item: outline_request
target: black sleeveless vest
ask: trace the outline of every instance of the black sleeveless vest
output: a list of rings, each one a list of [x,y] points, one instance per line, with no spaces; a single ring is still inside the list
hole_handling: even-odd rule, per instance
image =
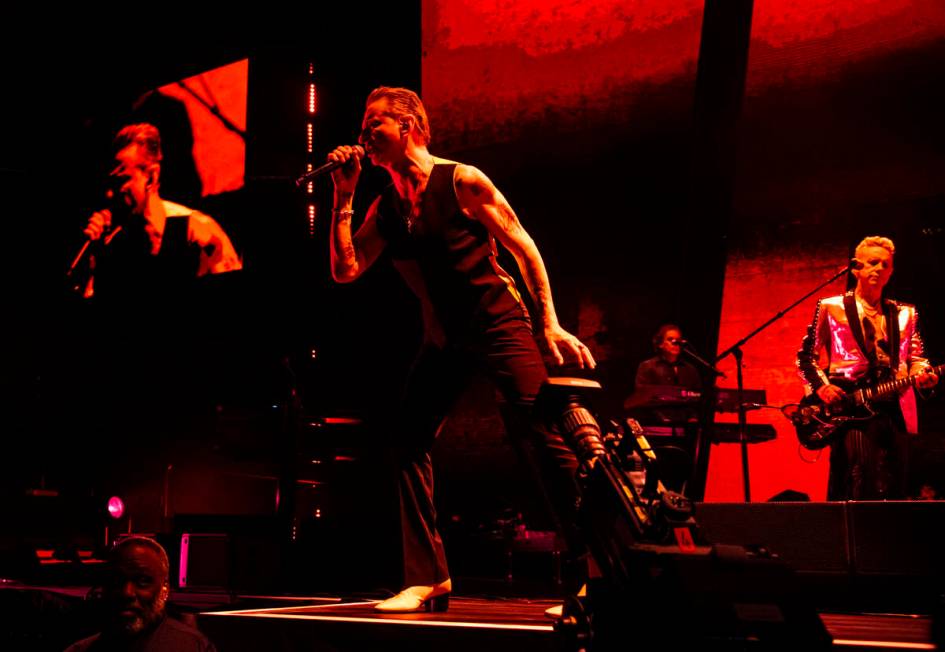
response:
[[[188,242],[188,231],[190,216],[167,217],[158,255],[150,255],[150,240],[144,230],[136,229],[118,233],[113,242],[106,247],[97,261],[95,273],[95,296],[103,301],[144,301],[153,300],[155,294],[171,296],[192,286],[198,270],[200,249],[195,243]]]
[[[401,212],[393,184],[385,189],[378,207],[377,226],[382,237],[387,241],[390,254],[395,260],[413,260],[417,263],[435,314],[448,336],[459,336],[472,333],[487,325],[511,317],[527,317],[527,312],[512,278],[497,264],[495,240],[483,224],[464,215],[455,196],[453,177],[456,164],[437,164],[433,168],[426,188],[421,197],[420,215],[411,224]]]

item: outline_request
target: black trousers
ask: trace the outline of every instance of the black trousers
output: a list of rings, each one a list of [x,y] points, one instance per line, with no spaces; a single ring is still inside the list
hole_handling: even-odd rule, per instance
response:
[[[532,404],[547,373],[527,320],[519,317],[512,317],[485,328],[459,345],[454,342],[443,348],[428,345],[421,349],[408,377],[397,420],[398,447],[396,453],[405,586],[434,584],[447,579],[449,575],[443,544],[437,529],[433,493],[433,471],[430,453],[438,431],[475,373],[485,372],[497,386],[505,402],[500,411],[513,444],[517,446],[530,439],[533,443],[539,474],[569,547],[578,546],[574,515],[577,496],[577,459],[558,433],[543,424],[544,420],[532,414]]]
[[[901,411],[897,402],[880,403],[878,415],[858,426],[848,429],[842,438],[831,446],[830,469],[828,483],[828,500],[879,500],[907,498],[908,454],[909,435],[906,431]]]

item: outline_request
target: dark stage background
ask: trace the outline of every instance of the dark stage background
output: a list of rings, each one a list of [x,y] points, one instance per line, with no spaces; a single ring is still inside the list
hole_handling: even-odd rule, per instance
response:
[[[336,145],[356,138],[366,93],[381,83],[419,88],[431,115],[434,153],[478,165],[497,183],[544,254],[561,323],[592,347],[605,391],[596,403],[602,417],[616,416],[658,325],[673,320],[704,355],[723,349],[839,268],[861,236],[880,232],[897,240],[895,296],[919,304],[932,359],[943,356],[942,262],[945,195],[942,80],[945,61],[945,10],[932,1],[864,2],[707,2],[454,2],[426,0],[379,14],[324,17],[309,9],[287,31],[246,23],[239,36],[209,42],[185,32],[167,48],[114,48],[111,23],[80,36],[48,36],[2,58],[11,100],[3,105],[0,192],[5,209],[4,316],[7,350],[2,368],[3,499],[17,517],[3,522],[3,550],[80,531],[87,541],[99,542],[105,522],[97,505],[114,492],[126,496],[134,530],[171,532],[180,513],[274,517],[270,527],[303,538],[320,553],[306,555],[323,587],[332,581],[395,586],[392,489],[384,461],[385,419],[419,339],[415,302],[383,260],[354,286],[335,286],[328,272],[327,216],[330,182],[317,185],[314,228],[293,178],[304,170],[309,63],[319,99],[313,122],[315,161]],[[63,277],[89,214],[97,208],[108,141],[118,125],[145,114],[133,105],[145,92],[212,69],[248,59],[243,179],[205,196],[170,156],[190,147],[188,136],[165,133],[165,196],[207,211],[224,225],[244,259],[244,271],[204,282],[193,300],[150,310],[96,309],[71,295]],[[490,536],[519,520],[531,530],[550,528],[528,480],[504,439],[488,385],[476,383],[437,442],[438,500],[445,532],[456,542]],[[775,411],[750,414],[750,421],[775,423],[780,437],[750,449],[753,497],[761,501],[789,487],[824,499],[827,460],[802,460],[788,424]],[[767,389],[770,403],[799,398],[792,358],[814,307],[811,299],[745,346],[746,386]],[[916,477],[942,482],[943,404],[939,396],[921,407],[925,430],[917,442]],[[735,445],[712,446],[707,500],[740,500],[743,492]],[[58,505],[96,505],[96,518],[66,520],[36,489],[59,490]],[[385,179],[369,169],[356,206],[362,211]]]

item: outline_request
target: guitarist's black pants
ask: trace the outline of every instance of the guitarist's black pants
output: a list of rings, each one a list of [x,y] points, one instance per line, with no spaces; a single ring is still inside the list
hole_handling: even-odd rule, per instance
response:
[[[908,438],[900,408],[897,402],[882,403],[878,415],[856,428],[851,428],[831,448],[828,488],[828,500],[878,500],[907,498]]]

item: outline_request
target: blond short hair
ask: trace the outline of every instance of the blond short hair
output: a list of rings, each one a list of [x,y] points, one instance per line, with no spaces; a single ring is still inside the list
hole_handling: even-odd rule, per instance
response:
[[[891,239],[881,236],[867,236],[856,246],[855,255],[858,259],[862,250],[869,247],[880,247],[885,249],[889,252],[891,256],[895,256],[895,246]]]

